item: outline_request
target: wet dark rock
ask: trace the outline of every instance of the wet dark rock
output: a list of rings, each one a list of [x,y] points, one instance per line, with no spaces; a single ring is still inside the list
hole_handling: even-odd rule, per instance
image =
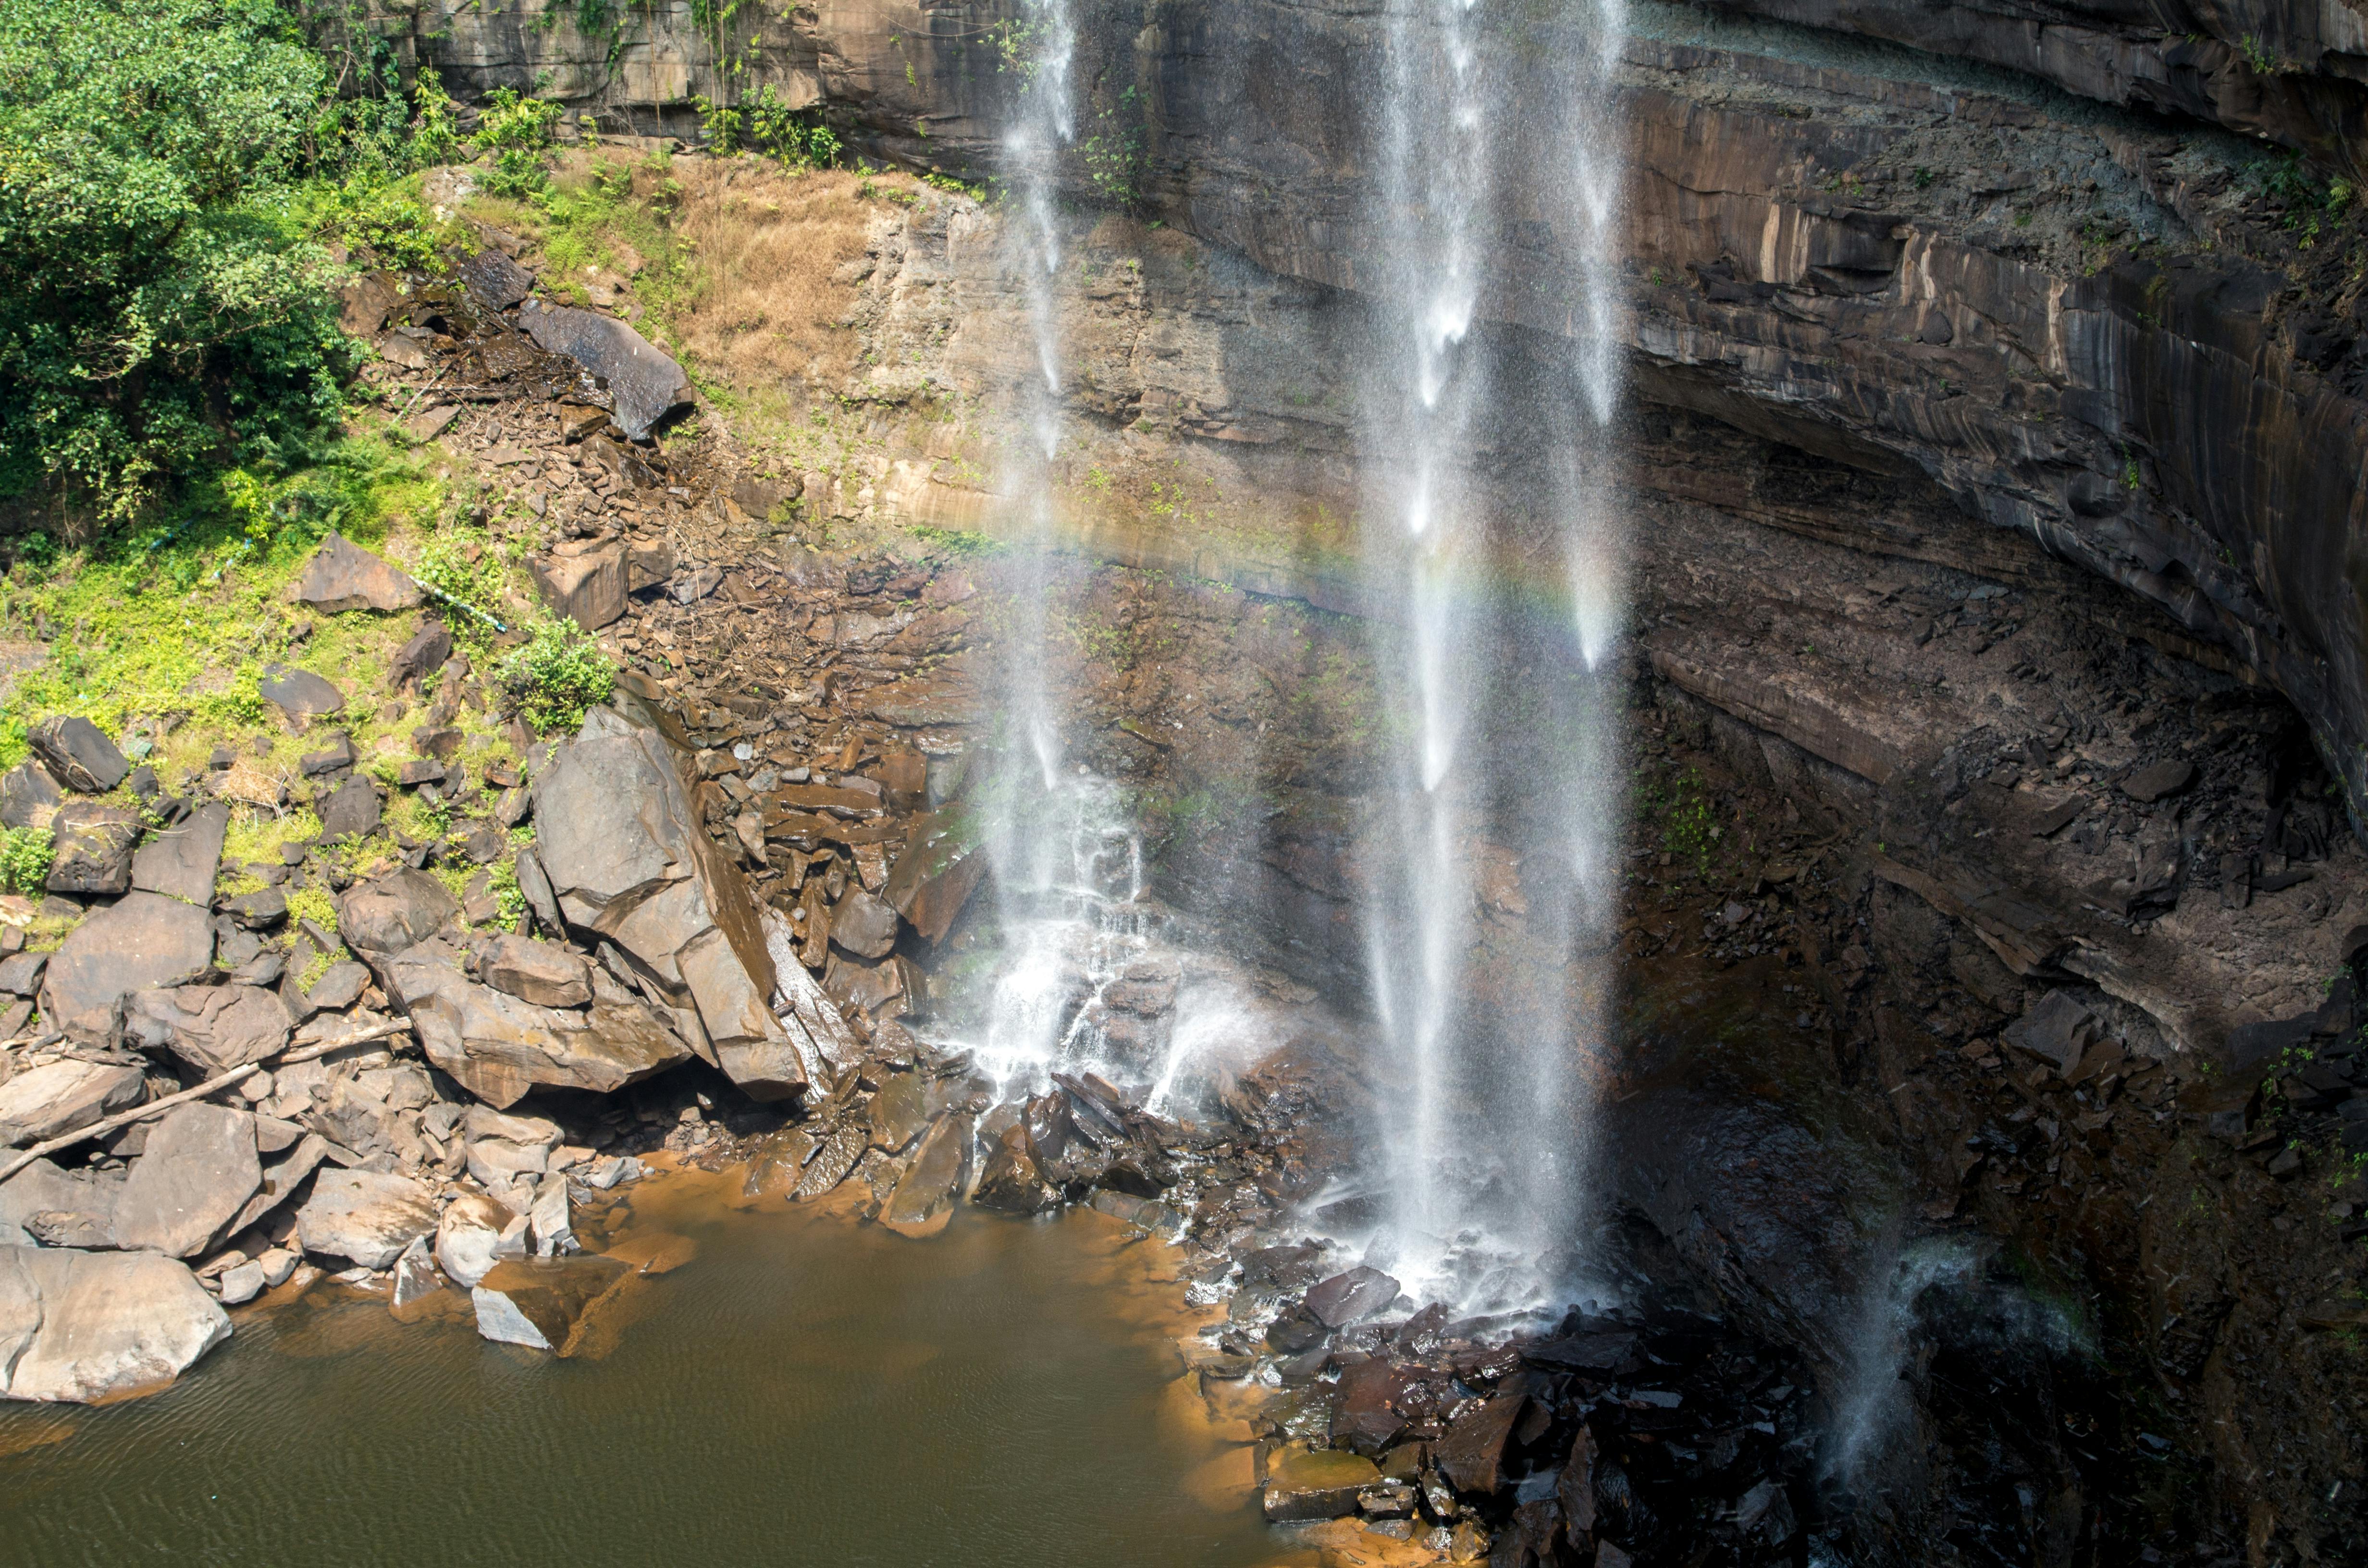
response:
[[[1386,1309],[1399,1293],[1399,1281],[1377,1269],[1363,1266],[1325,1280],[1308,1290],[1305,1300],[1308,1312],[1329,1328],[1341,1328],[1356,1324]]]
[[[154,893],[133,891],[108,907],[95,912],[69,935],[51,958],[44,977],[41,1011],[54,1026],[85,1038],[112,1040],[119,1026],[118,1003],[130,993],[150,987],[178,985],[206,971],[213,956],[213,933],[206,910]]]
[[[228,803],[211,801],[192,810],[176,824],[158,831],[134,853],[131,881],[132,887],[199,905],[211,902],[231,812]]]
[[[1459,1492],[1494,1494],[1503,1479],[1501,1471],[1506,1448],[1529,1402],[1524,1394],[1493,1396],[1455,1419],[1434,1447],[1434,1460],[1440,1471]]]
[[[1381,1474],[1371,1460],[1337,1449],[1291,1451],[1270,1462],[1261,1498],[1264,1517],[1276,1523],[1346,1517],[1357,1513],[1359,1493],[1382,1482]]]
[[[153,988],[134,994],[126,1005],[126,1039],[150,1051],[170,1051],[209,1076],[265,1058],[286,1046],[296,1023],[276,992],[248,983]]]
[[[2167,760],[2138,769],[2124,778],[2121,786],[2123,791],[2142,803],[2152,803],[2185,790],[2194,780],[2197,773],[2192,764],[2180,760]]]
[[[305,566],[297,585],[298,601],[332,613],[361,609],[390,612],[415,608],[426,597],[416,580],[333,531]]]
[[[967,1114],[957,1112],[941,1117],[922,1139],[908,1165],[880,1213],[879,1222],[886,1228],[914,1238],[932,1234],[946,1225],[967,1173],[974,1124]]]
[[[1288,1356],[1309,1351],[1326,1343],[1330,1332],[1323,1323],[1301,1308],[1291,1308],[1279,1314],[1265,1331],[1265,1342],[1278,1353]]]
[[[47,826],[64,794],[49,771],[37,761],[28,760],[0,775],[0,826],[17,829]]]
[[[1389,1449],[1407,1424],[1392,1404],[1402,1381],[1400,1371],[1387,1358],[1375,1358],[1346,1368],[1339,1376],[1330,1432],[1334,1443],[1362,1454],[1380,1455]]]
[[[140,834],[139,816],[130,809],[94,801],[74,801],[60,807],[52,820],[55,853],[46,884],[49,892],[84,896],[115,895],[125,892],[131,886],[134,850]]]
[[[1556,1494],[1572,1547],[1583,1551],[1590,1541],[1596,1522],[1595,1458],[1590,1432],[1582,1425],[1574,1436],[1571,1449],[1556,1481]]]
[[[206,1250],[222,1235],[260,1185],[262,1177],[252,1116],[202,1101],[174,1107],[156,1121],[119,1196],[113,1226],[119,1246],[187,1257]]]
[[[818,1199],[836,1189],[857,1165],[870,1147],[869,1125],[851,1118],[832,1130],[806,1167],[792,1197],[797,1200],[807,1201]]]
[[[858,887],[849,891],[832,910],[831,943],[859,957],[875,960],[885,957],[894,949],[899,923],[897,913],[885,903]]]
[[[299,727],[313,718],[340,711],[346,703],[344,694],[332,682],[312,672],[276,664],[267,665],[257,689],[264,699],[279,708],[290,723]]]
[[[870,1107],[871,1143],[891,1154],[900,1153],[928,1123],[930,1112],[927,1085],[918,1073],[901,1073],[887,1075]]]
[[[692,401],[692,388],[679,366],[623,322],[586,311],[530,302],[520,310],[520,322],[541,348],[573,358],[588,373],[605,382],[615,424],[632,441],[645,440],[654,426],[669,412]]]
[[[948,812],[915,820],[883,888],[880,898],[905,920],[924,941],[933,944],[942,939],[985,875],[986,858],[972,821],[962,813]]]
[[[1628,1330],[1608,1329],[1565,1335],[1520,1346],[1521,1358],[1533,1365],[1616,1376],[1634,1369],[1640,1364],[1638,1334]]]
[[[87,719],[69,714],[45,718],[27,732],[28,744],[49,776],[66,790],[83,793],[102,793],[117,787],[129,772],[131,765],[116,745]]]
[[[1037,1213],[1058,1205],[1061,1195],[1047,1182],[1036,1159],[1025,1125],[1013,1127],[1004,1132],[985,1162],[972,1201],[979,1207],[1019,1214]]]
[[[378,829],[381,812],[381,801],[370,779],[358,775],[347,779],[318,806],[322,842],[328,843],[363,838]]]
[[[422,871],[405,869],[355,884],[338,903],[338,931],[346,944],[367,958],[384,958],[416,946],[460,918],[459,903],[442,882]]]

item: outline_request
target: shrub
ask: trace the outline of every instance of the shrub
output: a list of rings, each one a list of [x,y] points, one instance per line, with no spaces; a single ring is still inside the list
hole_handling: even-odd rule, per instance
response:
[[[615,687],[615,669],[592,639],[570,619],[537,623],[528,642],[510,654],[499,666],[501,683],[517,702],[519,713],[540,733],[576,729],[588,708],[609,699]]]
[[[347,352],[328,291],[336,273],[324,248],[303,235],[287,199],[324,85],[323,65],[268,0],[9,0],[0,6],[0,498],[54,491],[71,511],[112,517],[134,514],[173,477],[206,461],[283,463],[343,411],[337,383]]]
[[[519,199],[546,190],[550,178],[544,158],[553,144],[552,130],[563,109],[557,102],[522,97],[508,87],[496,87],[481,117],[471,145],[480,156],[490,155],[493,165],[483,177],[483,186],[492,195]]]
[[[0,829],[0,883],[11,892],[29,895],[41,892],[53,862],[55,851],[53,833],[47,829],[28,827],[16,829]]]
[[[798,169],[834,166],[842,152],[842,143],[814,110],[794,110],[780,98],[773,84],[766,84],[756,97],[739,105],[723,104],[702,97],[696,99],[709,152],[721,156],[745,151],[773,157],[786,168]]]

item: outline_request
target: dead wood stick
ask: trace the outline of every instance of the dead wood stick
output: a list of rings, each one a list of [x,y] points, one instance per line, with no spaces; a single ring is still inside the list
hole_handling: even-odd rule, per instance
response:
[[[0,1184],[6,1181],[32,1161],[236,1084],[266,1067],[265,1060],[239,1066],[194,1086],[104,1119],[81,1129],[40,1142],[23,1152],[0,1171]],[[283,1067],[313,1060],[346,1047],[409,1031],[412,1026],[406,1018],[385,1022],[279,1055],[276,1065]]]

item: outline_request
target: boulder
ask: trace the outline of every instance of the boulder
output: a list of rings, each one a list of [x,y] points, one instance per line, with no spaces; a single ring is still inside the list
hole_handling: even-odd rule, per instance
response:
[[[933,944],[941,939],[985,877],[988,859],[973,823],[962,814],[949,812],[916,819],[881,893],[882,900],[907,921],[923,939]]]
[[[622,542],[570,541],[547,555],[529,556],[526,566],[539,594],[556,618],[570,619],[587,631],[605,627],[623,616],[627,599],[626,555]]]
[[[125,892],[131,885],[134,851],[140,833],[139,817],[131,809],[93,801],[75,801],[61,806],[52,817],[55,854],[45,885],[49,892],[84,896],[110,896]]]
[[[120,1246],[187,1257],[206,1250],[222,1234],[262,1184],[253,1119],[248,1114],[199,1101],[182,1104],[163,1114],[149,1131],[143,1152],[131,1166],[116,1207],[115,1233]]]
[[[330,1147],[326,1140],[316,1134],[305,1132],[287,1157],[263,1168],[260,1185],[224,1233],[234,1236],[284,1203],[326,1158]],[[258,1131],[271,1123],[258,1119]]]
[[[426,597],[416,582],[379,557],[352,544],[341,535],[332,532],[306,565],[296,585],[298,601],[329,613],[360,609],[391,612],[417,607]]]
[[[20,952],[0,960],[0,992],[21,997],[31,997],[37,994],[41,976],[46,968],[49,954],[40,952]]]
[[[378,794],[370,779],[356,774],[317,805],[323,843],[361,838],[377,830],[382,811]]]
[[[985,1161],[971,1200],[979,1207],[1019,1214],[1037,1213],[1058,1205],[1061,1196],[1046,1182],[1024,1126],[1014,1126],[1006,1131]]]
[[[313,1095],[314,1108],[306,1120],[319,1132],[364,1158],[383,1153],[402,1164],[415,1165],[426,1163],[433,1154],[421,1139],[419,1110],[435,1100],[431,1081],[418,1065],[405,1062],[393,1067],[363,1072],[349,1077],[334,1075]]]
[[[213,958],[213,928],[205,909],[154,892],[135,891],[85,918],[52,955],[44,977],[40,1010],[53,1025],[79,1038],[111,1040],[117,1031],[117,1006],[128,994],[147,988],[179,985],[205,972]]]
[[[77,1244],[88,1247],[113,1248],[115,1208],[126,1177],[121,1172],[98,1172],[86,1169],[63,1170],[45,1158],[34,1160],[0,1187],[0,1245],[28,1245],[36,1239],[31,1229],[39,1221],[43,1244]],[[51,1241],[47,1237],[70,1228],[90,1239],[72,1244]]]
[[[298,1212],[298,1233],[305,1253],[343,1256],[362,1267],[381,1270],[390,1267],[414,1238],[433,1233],[438,1220],[430,1187],[400,1175],[354,1169],[329,1169],[316,1176],[312,1196]]]
[[[479,1334],[490,1340],[552,1351],[564,1358],[581,1348],[586,1324],[634,1272],[628,1264],[596,1255],[579,1255],[566,1258],[505,1260],[495,1265],[472,1290]]]
[[[2194,765],[2182,760],[2173,759],[2154,764],[2133,772],[2123,780],[2121,788],[2130,797],[2143,803],[2152,803],[2183,791],[2192,784],[2196,775]]]
[[[454,271],[471,300],[487,311],[507,311],[528,298],[533,289],[533,277],[500,250],[489,247],[455,265]]]
[[[318,674],[277,664],[267,664],[257,689],[263,699],[279,708],[292,726],[301,727],[314,717],[341,711],[345,704],[345,696],[337,687]]]
[[[460,903],[443,883],[422,870],[404,869],[353,885],[337,905],[338,933],[347,946],[370,960],[381,959],[424,943],[460,916]]]
[[[881,1212],[880,1223],[897,1233],[916,1237],[936,1233],[948,1223],[967,1176],[974,1125],[968,1114],[956,1113],[943,1117],[929,1130]]]
[[[632,543],[628,546],[626,563],[626,586],[629,594],[662,586],[673,576],[676,567],[676,558],[672,547],[662,540],[644,543]]]
[[[587,1004],[592,996],[589,970],[584,959],[562,947],[513,935],[495,937],[481,953],[478,969],[486,985],[542,1007],[576,1007]]]
[[[210,903],[212,898],[230,817],[229,804],[211,801],[197,808],[174,825],[160,830],[134,855],[131,881],[131,887],[200,906]]]
[[[531,1201],[530,1193],[549,1169],[551,1153],[562,1135],[556,1123],[544,1119],[509,1116],[481,1107],[470,1107],[462,1118],[461,1130],[466,1142],[468,1167],[472,1177],[518,1212]],[[514,1190],[521,1183],[529,1191],[524,1197]]]
[[[1349,1452],[1327,1449],[1291,1451],[1269,1462],[1261,1501],[1265,1518],[1276,1523],[1347,1517],[1358,1512],[1358,1492],[1381,1483],[1381,1472],[1372,1460]]]
[[[0,1247],[0,1369],[5,1369],[6,1397],[26,1401],[94,1403],[151,1392],[165,1385],[231,1333],[230,1321],[184,1263],[151,1253],[94,1253],[70,1249]]]
[[[51,777],[66,789],[84,793],[102,793],[117,787],[130,771],[131,764],[115,744],[86,718],[60,714],[41,720],[27,734],[28,744]]]
[[[450,630],[441,622],[430,619],[423,622],[418,631],[399,650],[389,665],[385,681],[390,690],[421,689],[427,676],[439,670],[453,653],[453,640]]]
[[[354,767],[359,759],[348,734],[341,732],[334,733],[321,749],[304,754],[300,760],[300,769],[307,778],[329,775]]]
[[[507,1208],[489,1196],[471,1193],[463,1195],[449,1205],[438,1221],[434,1247],[436,1260],[445,1274],[463,1288],[473,1288],[499,1260],[497,1247],[513,1217]]]
[[[2071,1075],[2099,1027],[2095,1015],[2070,992],[2058,990],[2050,992],[2023,1017],[2006,1026],[2000,1034],[2007,1042],[2048,1061],[2061,1075]]]
[[[109,1114],[139,1105],[144,1097],[145,1076],[138,1067],[95,1062],[65,1058],[26,1067],[0,1084],[0,1144],[21,1145],[35,1143],[85,1127]]]
[[[810,1160],[791,1197],[795,1201],[812,1201],[836,1189],[853,1169],[870,1147],[869,1130],[863,1123],[849,1118],[831,1131]]]
[[[52,776],[38,761],[27,760],[0,777],[0,826],[17,829],[47,827],[64,795]]]
[[[1330,1329],[1349,1326],[1386,1309],[1400,1292],[1398,1280],[1371,1267],[1360,1267],[1318,1283],[1307,1291],[1304,1301],[1309,1312]]]
[[[899,915],[889,904],[859,887],[850,889],[831,912],[830,943],[858,957],[874,960],[884,958],[894,949],[899,925]]]
[[[268,1281],[267,1270],[260,1262],[250,1259],[223,1271],[216,1279],[218,1301],[225,1307],[242,1304],[252,1300],[265,1289]]]
[[[552,1172],[543,1176],[534,1191],[529,1216],[535,1256],[544,1258],[563,1256],[581,1250],[573,1231],[567,1177],[560,1172]]]
[[[624,322],[588,311],[529,302],[520,309],[519,320],[540,347],[572,358],[607,387],[614,423],[632,441],[646,440],[653,426],[669,412],[692,401],[692,387],[680,367]]]
[[[678,1014],[689,1014],[704,1038],[689,1041],[747,1092],[759,1099],[787,1098],[806,1081],[798,1043],[771,1009],[777,977],[762,919],[740,869],[701,831],[678,752],[642,700],[620,689],[615,706],[593,710],[576,739],[558,748],[532,783],[538,857],[564,923],[581,939],[610,941]]]
[[[871,1142],[892,1155],[903,1151],[928,1122],[930,1111],[925,1083],[917,1073],[905,1072],[887,1074],[869,1107]]]
[[[1455,1418],[1433,1449],[1434,1462],[1443,1476],[1459,1491],[1492,1494],[1504,1478],[1500,1469],[1509,1437],[1528,1402],[1525,1394],[1499,1394],[1467,1409]]]
[[[583,1012],[543,1007],[468,980],[461,971],[459,953],[444,941],[423,942],[378,963],[385,985],[412,1019],[428,1060],[490,1105],[507,1108],[535,1085],[612,1092],[686,1060],[692,1051],[640,1002],[602,1000]]]
[[[326,967],[304,996],[305,1005],[313,1011],[342,1012],[358,1003],[370,982],[370,972],[364,964],[351,960],[342,960]]]
[[[287,1046],[296,1022],[276,992],[249,984],[156,988],[134,994],[126,1005],[126,1038],[148,1051],[168,1050],[210,1077],[268,1056]]]

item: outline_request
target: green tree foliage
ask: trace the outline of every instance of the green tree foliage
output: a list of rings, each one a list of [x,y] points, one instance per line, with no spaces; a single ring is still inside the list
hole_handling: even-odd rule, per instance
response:
[[[483,177],[483,184],[491,194],[516,199],[532,196],[548,188],[549,179],[545,158],[554,142],[553,129],[563,110],[557,102],[522,97],[508,87],[495,87],[479,121],[472,144],[479,153],[490,156],[491,165]]]
[[[175,476],[213,461],[280,466],[342,411],[338,383],[347,353],[328,291],[336,273],[325,247],[307,237],[290,200],[323,99],[324,66],[266,0],[0,0],[0,498],[50,491],[73,509],[108,519],[136,513]]]

